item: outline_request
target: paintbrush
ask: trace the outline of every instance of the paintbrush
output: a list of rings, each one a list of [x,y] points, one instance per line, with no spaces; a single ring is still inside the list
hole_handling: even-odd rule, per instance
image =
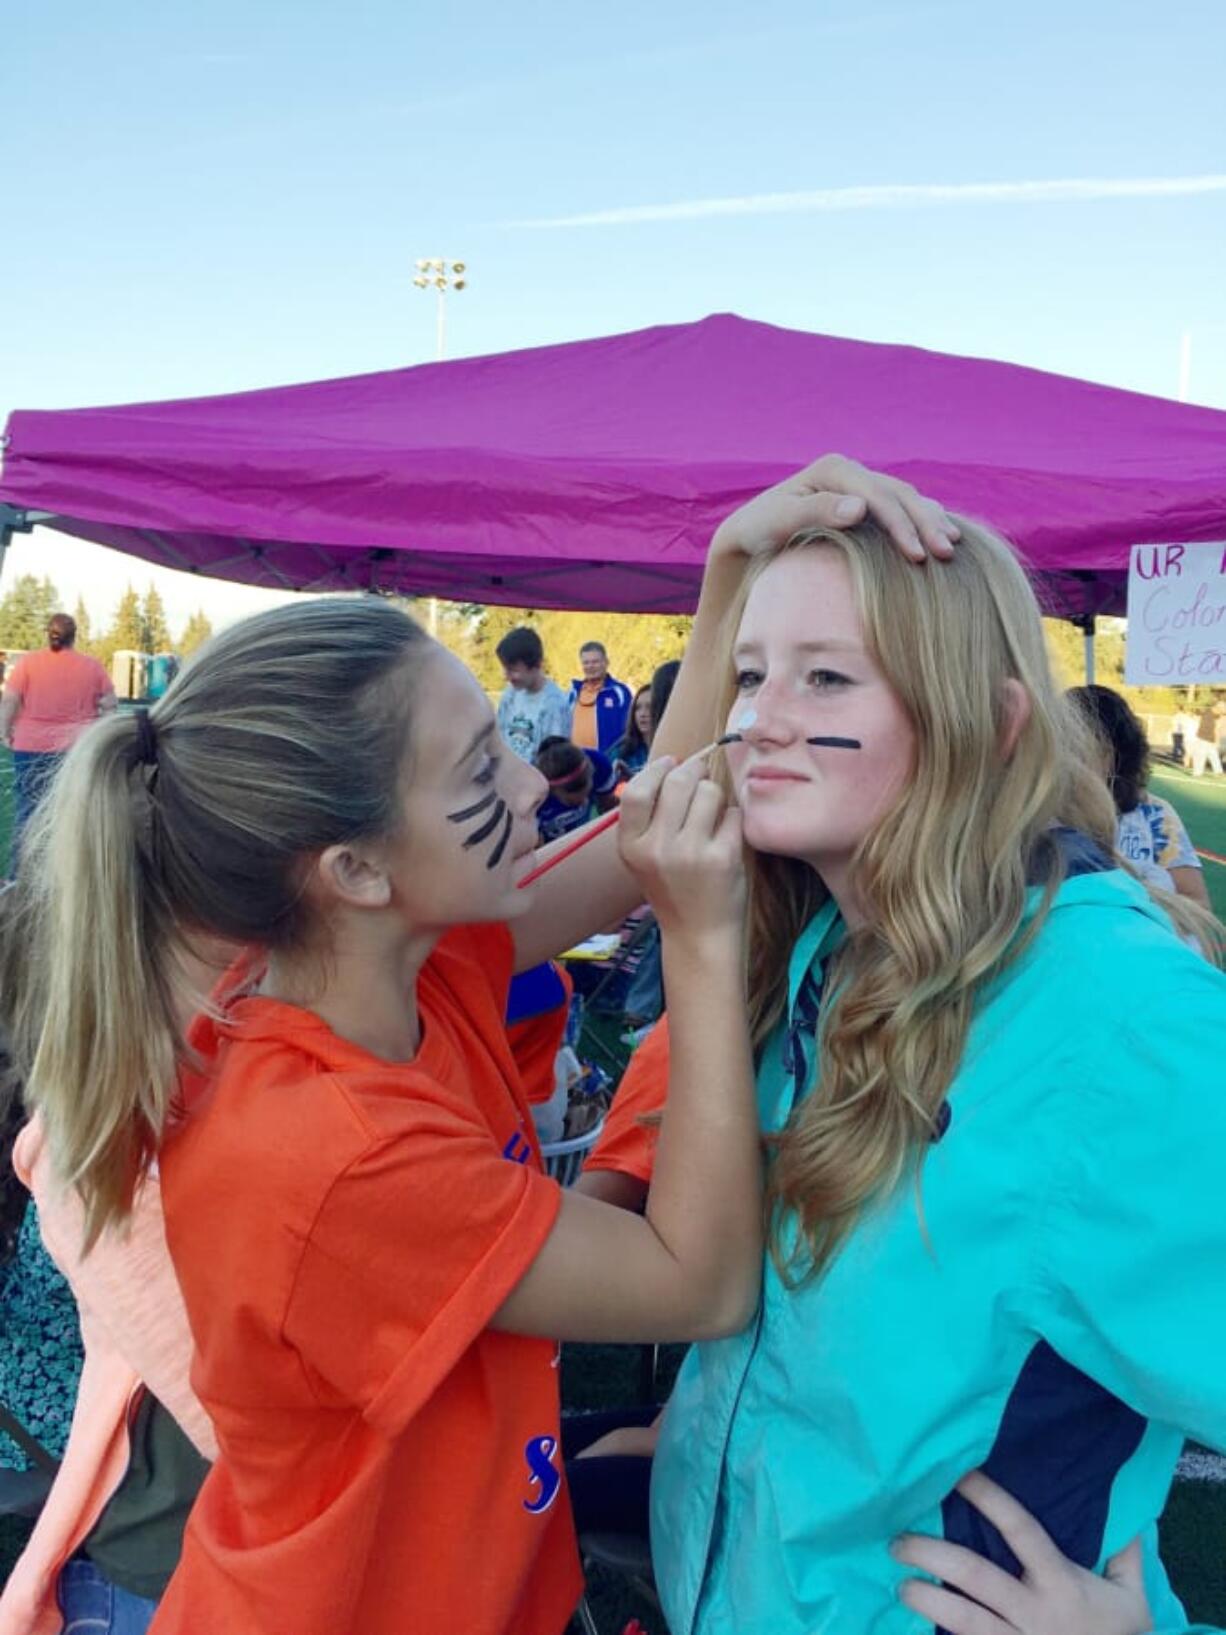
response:
[[[620,808],[615,808],[595,822],[585,826],[573,841],[532,870],[517,885],[521,889],[530,885],[616,824],[620,815]],[[857,750],[861,748],[860,740],[836,736],[817,736],[806,739],[806,743],[814,746]],[[734,731],[725,734],[687,758],[685,764],[709,755],[719,748],[742,741],[742,731]],[[756,712],[748,711],[737,724],[744,729],[756,722]]]
[[[572,841],[528,873],[518,884],[518,888],[522,889],[530,885],[616,824],[620,815],[620,806],[607,813],[598,820],[585,826]],[[688,757],[683,765],[711,754],[717,749],[741,740],[741,733],[733,732],[724,735]]]

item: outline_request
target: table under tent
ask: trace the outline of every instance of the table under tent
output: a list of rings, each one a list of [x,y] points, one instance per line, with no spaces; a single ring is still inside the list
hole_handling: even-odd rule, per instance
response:
[[[546,608],[678,612],[694,608],[705,548],[716,522],[745,498],[831,448],[905,478],[958,512],[992,523],[1025,558],[1045,609],[1092,631],[1095,614],[1122,613],[1130,545],[1226,538],[1226,414],[1007,364],[824,336],[718,315],[694,323],[343,379],[205,398],[67,411],[15,411],[8,424],[0,489],[0,538],[41,523],[168,566],[216,577],[310,591],[357,589]]]

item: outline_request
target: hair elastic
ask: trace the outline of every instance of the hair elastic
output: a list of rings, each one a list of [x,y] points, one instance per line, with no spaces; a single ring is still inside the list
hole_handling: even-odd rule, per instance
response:
[[[156,727],[147,708],[140,707],[136,710],[137,732],[137,763],[156,767],[158,763],[158,747]]]

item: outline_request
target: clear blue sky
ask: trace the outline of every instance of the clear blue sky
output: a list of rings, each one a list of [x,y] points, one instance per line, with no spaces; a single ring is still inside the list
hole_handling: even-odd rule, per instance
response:
[[[804,0],[758,5],[625,0],[617,7],[471,1],[467,6],[215,0],[206,5],[52,0],[8,11],[5,24],[4,256],[0,263],[0,411],[191,395],[394,367],[433,356],[434,300],[411,287],[415,256],[464,257],[472,282],[448,307],[451,355],[507,349],[732,310],[785,325],[1010,359],[1169,396],[1178,390],[1181,335],[1192,334],[1190,397],[1226,408],[1226,6],[1219,0],[1033,0],[1021,7],[966,0]],[[1027,200],[1017,184],[1163,182],[1162,190],[1049,187]],[[96,552],[98,581],[121,571]],[[10,568],[27,568],[29,546],[15,548]]]

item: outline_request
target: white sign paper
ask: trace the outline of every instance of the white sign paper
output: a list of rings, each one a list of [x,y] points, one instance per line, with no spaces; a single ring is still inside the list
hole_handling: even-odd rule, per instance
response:
[[[1131,548],[1127,597],[1127,629],[1125,679],[1131,686],[1159,685],[1226,684],[1226,542],[1187,544],[1136,545]]]

